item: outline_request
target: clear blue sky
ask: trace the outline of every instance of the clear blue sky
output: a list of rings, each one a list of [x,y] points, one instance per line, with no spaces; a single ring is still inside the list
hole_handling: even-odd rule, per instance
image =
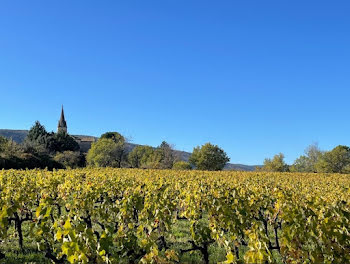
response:
[[[232,163],[261,164],[265,158],[283,151],[287,162],[293,162],[309,144],[317,140],[321,148],[329,149],[339,144],[350,145],[350,1],[235,1],[231,0],[223,1],[142,1],[20,1],[6,0],[0,2],[0,128],[27,129],[38,119],[50,131],[56,129],[62,103],[65,108],[69,132],[73,134],[86,134],[98,136],[105,131],[119,131],[135,143],[158,146],[163,139],[175,145],[177,149],[191,151],[193,147],[210,141],[222,147],[229,155]]]

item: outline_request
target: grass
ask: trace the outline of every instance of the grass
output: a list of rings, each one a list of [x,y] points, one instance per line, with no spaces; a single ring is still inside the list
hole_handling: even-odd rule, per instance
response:
[[[167,238],[167,240],[170,244],[170,247],[178,252],[182,249],[188,249],[193,246],[187,241],[191,240],[190,225],[189,221],[185,220],[178,220],[173,227],[171,232]],[[220,247],[215,243],[214,243],[209,246],[209,259],[210,263],[216,263],[221,262],[226,260],[226,253],[224,249]],[[197,250],[195,251],[187,252],[180,255],[180,263],[202,263],[203,259],[202,254]]]
[[[5,243],[3,240],[0,244],[0,251],[5,254],[5,259],[0,260],[0,263],[22,264],[23,263],[52,263],[46,258],[45,258],[44,254],[37,249],[37,245],[31,241],[27,239],[27,235],[29,231],[29,225],[23,222],[24,249],[24,252],[21,251],[18,242],[18,238],[16,233],[13,227],[10,228],[8,234],[10,234],[7,239]]]
[[[9,230],[9,235],[6,241],[0,242],[0,251],[5,254],[5,259],[0,260],[0,263],[22,264],[25,263],[51,263],[50,260],[45,257],[43,252],[38,251],[36,243],[27,239],[29,230],[29,225],[23,222],[24,249],[23,253],[19,247],[17,234],[12,226]],[[178,252],[182,249],[186,249],[191,248],[191,244],[187,241],[191,240],[190,227],[190,223],[186,220],[179,220],[174,225],[171,232],[166,238],[167,243],[170,245],[170,248]],[[225,260],[225,250],[221,248],[215,243],[209,246],[210,259],[210,263],[217,263]],[[201,263],[203,262],[201,253],[197,250],[195,251],[187,252],[180,255],[180,263]]]
[[[51,263],[50,260],[45,257],[43,252],[38,251],[37,246],[33,241],[28,240],[29,224],[23,222],[24,252],[21,251],[19,247],[17,234],[12,226],[9,230],[9,235],[6,241],[0,242],[0,251],[6,255],[5,259],[0,260],[0,264],[5,263],[17,264],[30,263]],[[186,220],[178,220],[173,226],[171,232],[166,237],[166,241],[169,247],[179,253],[179,262],[182,263],[192,264],[203,263],[203,257],[200,251],[196,250],[180,254],[181,249],[190,249],[192,246],[190,242],[191,238],[190,227],[190,222]],[[226,254],[225,249],[221,247],[216,243],[212,243],[209,247],[209,263],[218,263],[226,260]],[[282,260],[280,256],[277,252],[272,252],[275,263],[282,263]],[[243,246],[240,250],[240,256],[247,249]],[[273,241],[273,237],[271,237],[271,241]],[[270,234],[273,232],[270,229]],[[204,222],[208,221],[203,219]]]

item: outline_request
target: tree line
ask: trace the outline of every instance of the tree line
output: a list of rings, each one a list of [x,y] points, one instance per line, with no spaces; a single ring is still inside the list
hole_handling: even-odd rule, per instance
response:
[[[93,143],[91,148],[87,154],[86,158],[88,166],[99,167],[115,167],[119,168],[124,167],[131,168],[154,169],[165,169],[188,170],[195,168],[201,170],[222,170],[229,159],[226,153],[216,145],[209,143],[194,148],[193,152],[189,158],[189,161],[183,161],[179,155],[170,144],[164,141],[156,148],[150,146],[140,145],[135,147],[130,151],[127,150],[126,141],[124,137],[117,132],[107,132],[100,137],[97,142]]]
[[[45,127],[37,120],[29,131],[24,141],[20,145],[11,140],[0,136],[0,169],[24,169],[43,168],[52,169],[75,168],[88,166],[93,167],[139,168],[144,169],[165,169],[188,170],[192,169],[207,170],[222,170],[229,159],[226,153],[219,147],[210,143],[195,148],[188,161],[183,161],[181,156],[173,148],[170,144],[164,141],[157,147],[139,145],[131,149],[124,136],[117,132],[108,132],[103,134],[97,141],[93,143],[88,153],[82,153],[76,140],[71,136],[63,131],[56,133],[46,131]]]
[[[306,148],[303,155],[296,159],[292,165],[285,164],[283,152],[276,155],[271,159],[269,158],[265,159],[263,167],[257,169],[259,170],[267,171],[284,172],[293,172],[336,173],[350,173],[350,148],[347,146],[339,145],[329,151],[322,151],[316,142]]]
[[[36,121],[29,131],[26,137],[22,143],[18,144],[10,139],[0,136],[0,168],[9,169],[30,169],[37,168],[58,169],[65,168],[66,166],[65,160],[70,162],[73,167],[81,167],[85,165],[85,156],[79,151],[80,149],[79,145],[75,140],[75,139],[66,133],[61,133],[47,132],[44,126],[40,124],[40,122]]]
[[[149,169],[165,169],[188,170],[192,169],[207,170],[222,170],[229,159],[225,151],[216,145],[209,143],[194,148],[192,153],[187,161],[183,161],[181,156],[173,148],[170,144],[164,141],[157,147],[138,145],[131,150],[124,136],[117,132],[108,132],[103,134],[91,147],[88,153],[82,153],[76,139],[64,132],[55,133],[46,131],[45,127],[36,121],[21,144],[16,143],[10,139],[0,136],[0,169],[21,169],[46,168],[50,170],[54,169],[73,168],[89,166],[96,167],[134,168]],[[317,144],[312,144],[305,149],[304,154],[295,160],[293,164],[289,165],[285,162],[283,153],[278,154],[271,158],[265,158],[262,168],[257,166],[256,170],[279,172],[350,173],[350,150],[348,146],[340,145],[329,151],[322,151]]]

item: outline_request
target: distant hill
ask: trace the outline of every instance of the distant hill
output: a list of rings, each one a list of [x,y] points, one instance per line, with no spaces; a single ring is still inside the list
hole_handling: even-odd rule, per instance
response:
[[[11,139],[17,143],[22,143],[27,135],[28,134],[28,130],[18,130],[4,129],[0,129],[0,136],[3,136],[9,139]],[[251,165],[235,164],[227,163],[224,169],[225,170],[231,170],[250,171],[254,171],[256,166],[255,165]],[[188,161],[189,157],[190,157],[191,153],[183,151],[175,150],[176,155],[182,160],[187,161]],[[140,144],[128,143],[127,142],[127,147],[128,151],[130,151],[134,148]],[[73,135],[81,138],[86,137],[88,138],[92,136],[80,135]]]
[[[23,142],[28,133],[28,130],[16,130],[4,129],[0,129],[0,136],[7,137],[5,138],[11,139],[17,143],[19,143]]]
[[[230,170],[247,171],[255,171],[256,167],[263,167],[260,165],[249,165],[239,164],[235,164],[227,163],[225,166],[224,170]]]

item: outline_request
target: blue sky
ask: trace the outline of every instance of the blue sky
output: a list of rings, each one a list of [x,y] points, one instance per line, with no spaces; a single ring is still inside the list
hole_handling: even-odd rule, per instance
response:
[[[175,145],[177,149],[190,151],[196,146],[209,141],[222,147],[230,157],[232,163],[261,164],[264,159],[282,151],[290,164],[312,142],[318,141],[321,148],[329,149],[339,144],[350,145],[349,99],[350,95],[350,1],[344,1],[174,1],[18,1],[6,0],[0,3],[0,128],[27,129],[38,119],[50,131],[56,129],[61,103],[65,108],[69,132],[73,134],[86,134],[98,136],[107,131],[119,131],[133,142],[156,146],[165,140]]]

